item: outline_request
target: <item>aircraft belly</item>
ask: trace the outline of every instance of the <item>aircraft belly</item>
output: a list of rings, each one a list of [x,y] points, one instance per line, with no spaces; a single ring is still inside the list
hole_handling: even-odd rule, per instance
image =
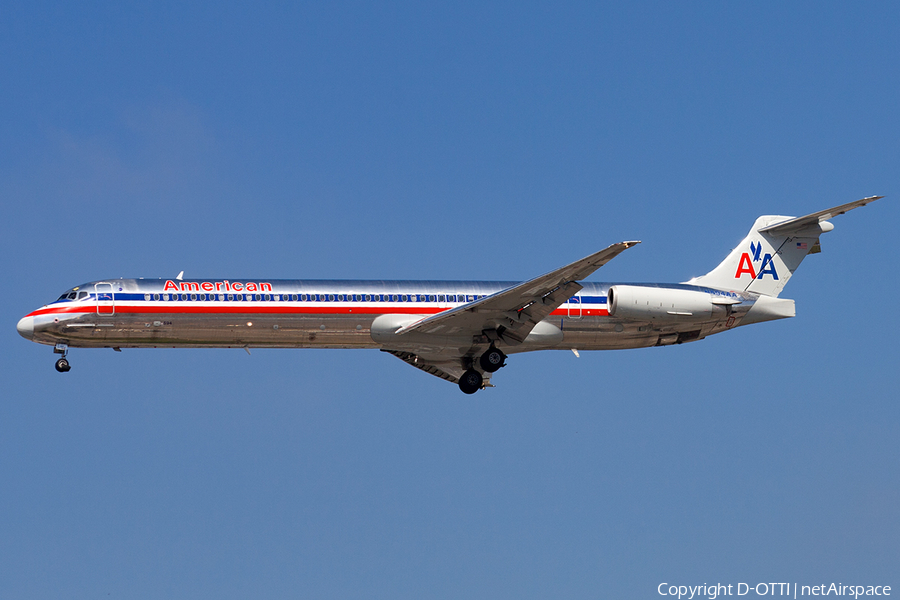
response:
[[[607,350],[639,348],[698,340],[709,335],[726,329],[725,321],[716,321],[668,324],[663,327],[648,321],[633,321],[602,316],[603,317],[587,317],[580,319],[566,319],[562,320],[563,341],[554,347],[567,349],[588,350]]]
[[[63,318],[43,331],[38,341],[51,344],[61,340],[73,347],[246,347],[299,348],[391,348],[436,358],[470,356],[483,352],[483,345],[475,342],[472,335],[443,335],[414,332],[386,340],[382,331],[373,340],[373,323],[378,315],[271,313],[154,313],[123,312],[110,315],[84,313]],[[546,349],[608,350],[646,347],[695,340],[727,328],[724,321],[681,323],[661,327],[657,324],[600,316],[585,316],[581,318],[559,317],[544,319],[534,330],[535,334],[516,345],[498,344],[509,354]]]
[[[294,315],[227,314],[221,315],[176,313],[124,314],[108,317],[101,325],[97,319],[80,317],[57,329],[52,337],[67,341],[72,347],[212,347],[377,348],[369,333],[372,319],[362,315],[358,318],[344,315]]]

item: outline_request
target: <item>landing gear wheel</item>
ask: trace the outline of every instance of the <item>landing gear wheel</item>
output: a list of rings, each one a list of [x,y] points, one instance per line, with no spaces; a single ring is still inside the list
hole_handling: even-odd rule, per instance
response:
[[[477,371],[473,369],[468,369],[460,378],[459,383],[459,387],[462,392],[466,394],[473,394],[482,388],[483,379],[482,375]]]
[[[505,364],[506,355],[496,348],[492,346],[480,357],[479,363],[483,370],[489,373],[495,372],[504,366]]]
[[[64,372],[68,372],[71,368],[70,364],[66,358],[61,358],[56,361],[55,367],[57,371],[62,373]]]

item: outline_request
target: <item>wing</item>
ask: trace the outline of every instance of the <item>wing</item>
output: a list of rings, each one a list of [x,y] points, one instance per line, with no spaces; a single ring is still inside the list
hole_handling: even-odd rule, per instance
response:
[[[427,361],[415,354],[410,352],[396,350],[382,349],[382,351],[393,355],[402,360],[406,363],[423,371],[450,382],[455,383],[459,383],[459,379],[465,371],[459,360],[453,361],[433,362]],[[491,373],[483,373],[485,387],[493,387],[490,383],[490,379]]]
[[[638,241],[628,241],[612,245],[605,249],[541,276],[453,309],[427,317],[398,329],[395,334],[399,336],[415,331],[422,333],[449,335],[464,333],[475,335],[487,335],[492,342],[500,339],[509,344],[520,344],[536,324],[583,288],[577,281],[585,278],[625,250],[639,243]]]

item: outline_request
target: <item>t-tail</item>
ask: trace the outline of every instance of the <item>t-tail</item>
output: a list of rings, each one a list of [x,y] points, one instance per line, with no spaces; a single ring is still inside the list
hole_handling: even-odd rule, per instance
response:
[[[806,256],[820,251],[819,237],[822,233],[830,231],[835,227],[828,221],[833,217],[882,198],[884,196],[873,196],[801,217],[762,216],[757,219],[746,238],[714,269],[706,275],[694,278],[686,283],[725,290],[745,291],[773,297],[777,297]]]

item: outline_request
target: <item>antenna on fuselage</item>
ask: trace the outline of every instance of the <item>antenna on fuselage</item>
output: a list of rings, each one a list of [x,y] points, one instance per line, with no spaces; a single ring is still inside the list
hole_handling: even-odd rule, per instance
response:
[[[183,270],[179,272],[175,279],[178,280],[182,280],[183,278],[184,271]]]

